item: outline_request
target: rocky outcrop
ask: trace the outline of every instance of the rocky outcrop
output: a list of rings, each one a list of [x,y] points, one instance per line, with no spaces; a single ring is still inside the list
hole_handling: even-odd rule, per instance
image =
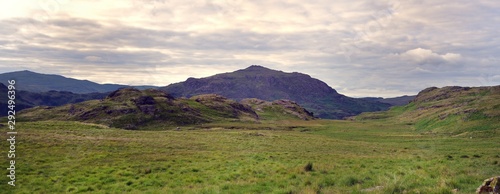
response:
[[[425,102],[441,100],[443,99],[450,98],[453,94],[463,92],[461,91],[466,91],[472,89],[469,87],[448,86],[448,87],[439,88],[435,87],[433,87],[427,88],[421,91],[413,101],[416,102]]]
[[[258,119],[258,116],[252,108],[253,107],[243,104],[239,103],[233,100],[227,99],[227,98],[220,95],[214,94],[203,94],[205,95],[200,95],[191,97],[190,99],[195,100],[195,101],[213,109],[218,111],[225,112],[231,117],[236,118],[243,116],[248,116],[255,119]]]
[[[278,105],[283,107],[287,113],[294,115],[298,117],[303,120],[309,120],[314,119],[314,117],[313,113],[310,112],[295,102],[294,101],[281,99],[282,100],[276,100],[271,103],[274,105]]]
[[[484,180],[482,185],[477,188],[476,193],[479,194],[500,194],[500,176],[496,176],[498,177],[494,177]]]
[[[315,118],[312,112],[310,112],[294,101],[284,99],[276,100],[272,102],[270,102],[254,98],[250,98],[248,99],[244,99],[240,101],[241,103],[252,107],[257,113],[261,112],[261,113],[266,111],[267,110],[281,111],[286,114],[293,115],[303,120],[311,120]]]
[[[56,119],[88,122],[106,125],[112,127],[127,129],[135,129],[171,126],[194,125],[212,122],[241,121],[257,121],[261,119],[252,105],[238,102],[216,94],[210,94],[194,96],[189,99],[185,98],[180,98],[176,99],[163,91],[153,89],[139,90],[132,88],[124,88],[119,90],[112,92],[105,98],[101,100],[95,100],[55,107],[40,107],[29,109],[23,112],[23,116],[26,120],[33,121]],[[312,114],[293,101],[285,100],[280,100],[272,102],[268,102],[257,100],[253,100],[256,104],[274,107],[269,110],[272,116],[271,119],[296,119],[289,115],[294,115],[304,120],[313,119]],[[264,120],[268,118],[261,118]]]

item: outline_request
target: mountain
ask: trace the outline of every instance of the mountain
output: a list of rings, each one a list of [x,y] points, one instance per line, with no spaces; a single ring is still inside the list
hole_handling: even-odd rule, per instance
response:
[[[72,104],[55,107],[41,106],[21,111],[18,120],[23,121],[61,120],[80,121],[101,124],[113,127],[128,129],[163,129],[166,127],[190,125],[197,125],[206,123],[219,122],[245,121],[256,122],[265,119],[269,120],[283,118],[306,119],[313,119],[313,117],[304,109],[293,102],[285,100],[282,102],[267,102],[263,101],[262,104],[266,104],[264,110],[255,111],[250,104],[242,104],[219,95],[213,94],[198,95],[190,98],[176,98],[160,90],[152,89],[140,90],[133,88],[124,88],[112,92],[103,99],[99,100],[93,100]]]
[[[100,84],[86,80],[80,80],[57,75],[42,74],[29,71],[22,71],[12,72],[0,74],[0,83],[7,84],[7,81],[12,79],[16,80],[16,86],[17,90],[21,90],[35,92],[47,92],[52,90],[57,91],[67,91],[75,93],[87,93],[100,92],[100,93],[113,91],[120,88],[129,87],[125,85],[113,84]],[[136,86],[140,89],[154,88],[154,86]]]
[[[390,104],[368,100],[352,98],[342,95],[325,83],[308,75],[296,72],[288,73],[254,65],[244,69],[229,73],[224,73],[200,79],[193,78],[189,78],[184,82],[172,84],[162,88],[161,89],[177,97],[188,97],[201,94],[208,94],[212,93],[221,95],[238,101],[247,98],[256,98],[268,101],[272,101],[282,99],[288,99],[296,102],[308,110],[313,111],[315,115],[321,118],[341,119],[345,117],[356,115],[362,112],[386,110],[391,106]]]
[[[64,91],[53,91],[53,90],[46,92],[33,92],[18,90],[17,85],[13,85],[16,87],[16,95],[15,104],[16,102],[15,110],[18,111],[36,106],[58,106],[73,103],[83,102],[84,101],[104,98],[109,93],[98,93],[78,94],[70,92]],[[8,100],[7,95],[0,95],[0,110],[6,110],[4,111],[0,111],[0,116],[6,116],[7,114],[6,108]],[[8,88],[2,83],[0,83],[0,93],[7,94]]]
[[[79,94],[66,91],[56,91],[52,90],[47,92],[38,92],[40,93],[25,91],[17,91],[18,95],[22,97],[22,98],[30,103],[35,106],[59,106],[71,103],[76,103],[85,101],[89,100],[102,99],[110,92],[104,93],[95,93]]]
[[[392,106],[402,106],[406,105],[412,101],[414,98],[415,100],[416,95],[408,96],[409,95],[405,95],[403,96],[390,98],[372,97],[360,98],[364,100],[365,100],[378,102],[390,104]]]
[[[371,113],[364,113],[356,117],[357,120],[376,119],[386,119],[413,125],[416,130],[435,132],[447,132],[451,133],[474,132],[500,129],[500,84],[499,86],[481,87],[464,87],[452,86],[440,88],[432,87],[422,90],[407,106],[394,107],[387,111]]]

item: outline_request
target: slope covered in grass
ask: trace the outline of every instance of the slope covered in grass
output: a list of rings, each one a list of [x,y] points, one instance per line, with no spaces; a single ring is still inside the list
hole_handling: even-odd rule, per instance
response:
[[[435,132],[459,133],[500,129],[500,86],[484,87],[461,87],[453,86],[440,88],[433,87],[422,90],[411,103],[405,106],[395,107],[388,111],[369,113],[364,113],[356,117],[357,120],[382,119],[393,120],[413,126],[415,130]]]

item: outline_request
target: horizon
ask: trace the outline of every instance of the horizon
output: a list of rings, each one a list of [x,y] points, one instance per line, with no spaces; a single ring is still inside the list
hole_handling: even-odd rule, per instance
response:
[[[107,0],[88,1],[78,0],[65,1],[53,0],[40,2],[21,1],[15,2],[5,1],[0,3],[0,23],[3,27],[0,42],[0,72],[12,72],[26,69],[37,73],[54,74],[76,79],[87,80],[101,84],[146,85],[163,86],[184,81],[190,77],[200,78],[238,70],[254,64],[286,72],[300,72],[322,81],[340,93],[352,97],[395,97],[415,94],[428,87],[461,86],[471,87],[500,85],[500,51],[498,35],[500,28],[497,24],[500,19],[500,3],[485,0],[471,2],[467,1],[451,2],[443,1],[421,2],[386,1],[353,3],[349,1],[325,2],[294,1],[248,2],[238,0],[202,1],[191,2],[154,0],[138,1],[134,0],[115,2]]]
[[[409,96],[415,96],[419,93],[417,92],[418,93],[410,94],[405,94],[397,96],[351,96],[347,95],[345,96],[356,98],[385,98],[383,99],[389,98],[393,98]],[[115,83],[99,83],[91,80],[85,79],[78,79],[76,80],[95,82],[93,83],[102,84],[113,84],[131,86],[131,87],[138,86],[146,86],[163,87],[167,86],[171,84],[175,84],[176,83],[171,83],[164,85],[134,85]],[[51,75],[62,76],[66,78],[73,79],[77,79],[70,77],[66,76],[57,74],[49,74],[41,73],[29,70],[18,70],[20,71],[6,72],[0,72],[0,74],[11,73],[27,71],[28,72],[46,75]],[[286,73],[296,73],[294,72],[286,72],[279,70],[274,69],[270,69],[266,67],[258,65],[252,65],[245,68],[245,69],[249,68],[253,66],[257,66],[265,68],[271,70],[280,71]],[[487,86],[458,86],[461,87],[489,87]],[[428,86],[419,91],[419,92],[424,89],[432,87],[437,87],[435,86]],[[232,73],[230,72],[222,72],[217,74],[228,73]],[[440,87],[437,88],[448,87],[450,86],[448,86],[444,86]],[[186,81],[185,79],[184,81],[180,81],[182,82]],[[243,70],[244,69],[239,69],[239,70]],[[495,86],[497,85],[493,85],[491,86]],[[341,94],[343,93],[338,92]],[[300,73],[302,72],[297,72]],[[198,79],[200,78],[195,78]],[[175,82],[178,83],[180,82]]]

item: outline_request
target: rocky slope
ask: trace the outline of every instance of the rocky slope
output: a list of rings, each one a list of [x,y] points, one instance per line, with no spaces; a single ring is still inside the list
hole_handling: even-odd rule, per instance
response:
[[[240,103],[251,106],[259,116],[260,118],[272,120],[276,119],[295,118],[299,118],[303,120],[311,120],[315,118],[313,114],[302,107],[294,101],[287,100],[281,99],[283,100],[276,100],[272,102],[262,100],[254,98],[249,99],[243,99]]]
[[[19,119],[21,121],[64,120],[80,121],[108,125],[106,126],[128,129],[162,129],[174,126],[193,125],[214,122],[249,121],[256,122],[269,117],[265,116],[261,118],[260,114],[269,115],[271,111],[262,111],[258,113],[253,109],[251,105],[237,102],[219,95],[213,94],[200,95],[189,98],[176,98],[162,91],[154,89],[140,90],[132,88],[125,88],[112,92],[102,100],[94,100],[54,107],[46,106],[41,106],[21,111]],[[293,116],[286,118],[303,119],[312,119],[312,115],[302,115],[308,113],[304,108],[290,102],[282,101],[287,103],[273,104],[277,109],[284,110],[292,109],[298,112],[285,112],[272,113],[277,115],[286,114],[291,114]]]

